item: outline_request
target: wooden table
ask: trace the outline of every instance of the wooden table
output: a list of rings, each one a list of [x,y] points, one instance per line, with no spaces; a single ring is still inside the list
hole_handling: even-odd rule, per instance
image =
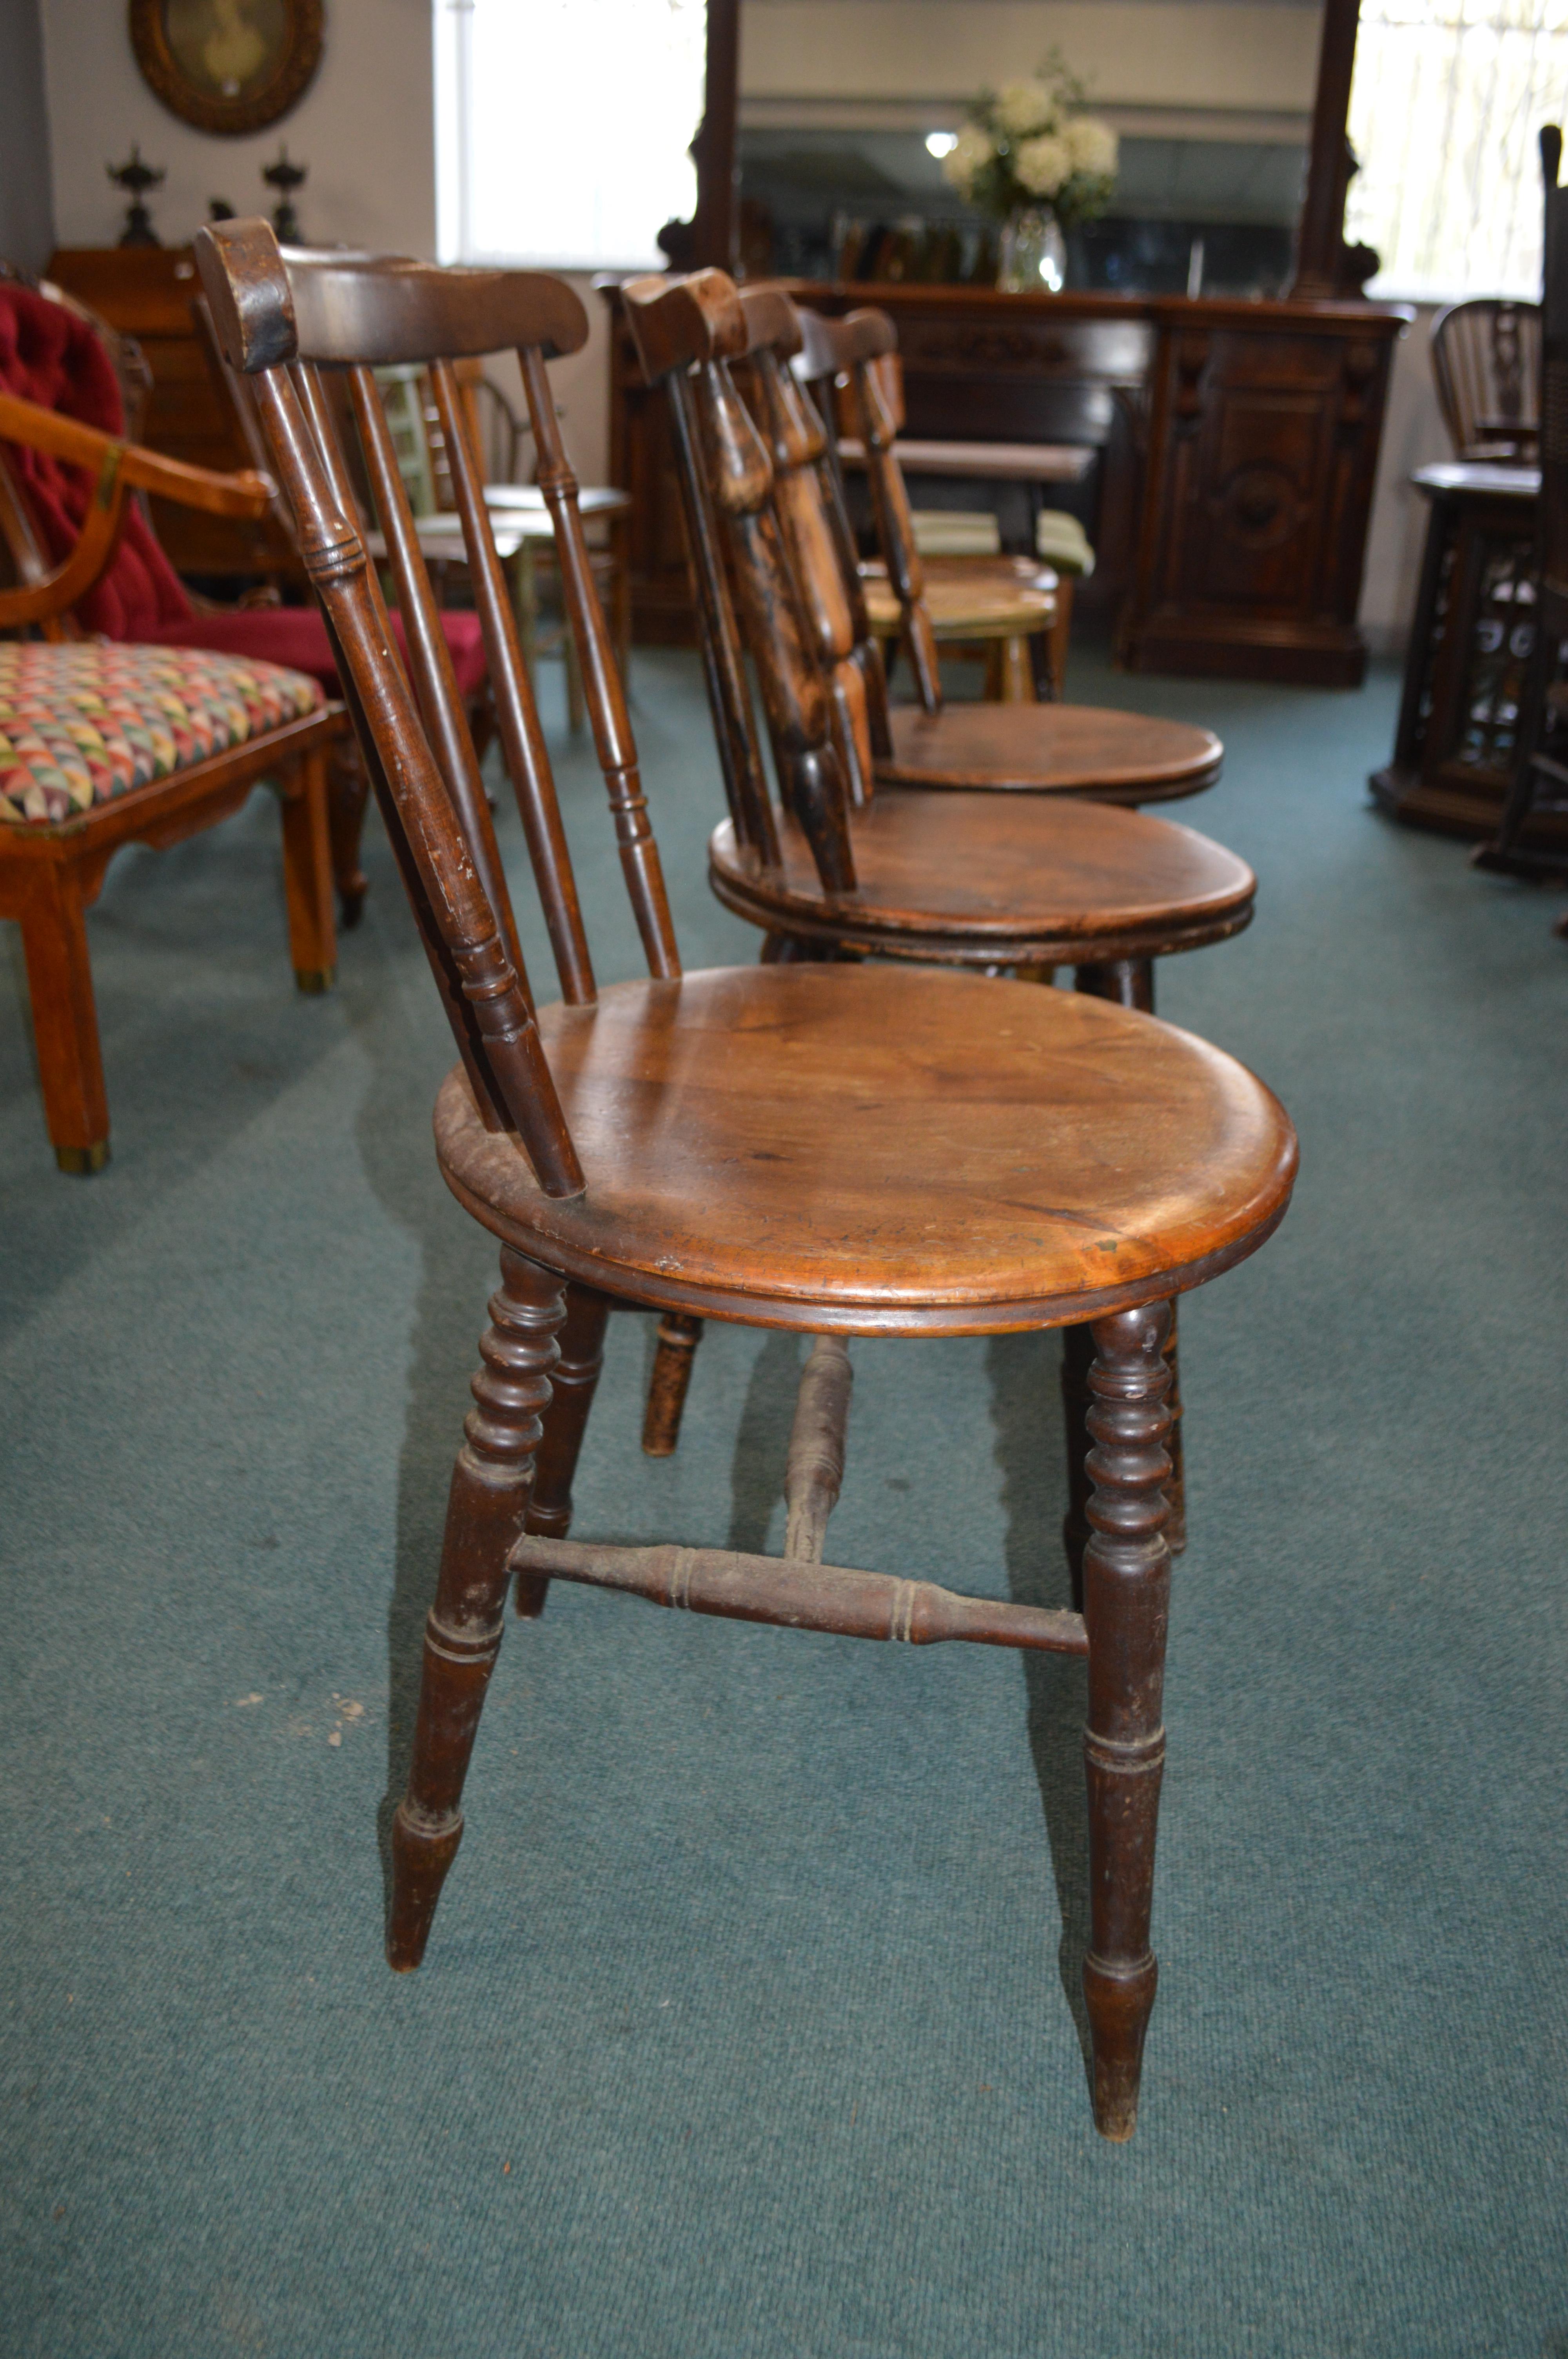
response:
[[[1432,465],[1415,472],[1410,481],[1429,503],[1428,528],[1417,609],[1409,647],[1393,758],[1368,779],[1375,802],[1399,819],[1476,839],[1493,835],[1511,778],[1516,751],[1515,723],[1535,635],[1539,469],[1471,461]]]

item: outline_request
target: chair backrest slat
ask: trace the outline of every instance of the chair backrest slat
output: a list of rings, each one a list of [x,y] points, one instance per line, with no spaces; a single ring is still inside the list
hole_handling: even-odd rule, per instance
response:
[[[840,323],[802,308],[796,310],[803,347],[792,365],[793,373],[812,397],[819,436],[816,464],[850,611],[856,655],[864,680],[873,756],[887,756],[892,750],[886,674],[880,645],[872,634],[838,442],[837,394],[840,377],[847,393],[849,357],[841,354]]]
[[[839,324],[848,358],[848,410],[862,445],[879,544],[892,586],[901,608],[903,641],[921,702],[929,713],[940,712],[943,700],[935,640],[925,604],[924,566],[917,548],[907,490],[896,451],[896,436],[903,416],[894,326],[887,314],[869,309],[849,313]]]
[[[812,626],[794,576],[773,502],[773,471],[767,451],[734,386],[728,364],[745,350],[747,332],[736,288],[723,273],[707,269],[686,278],[637,280],[623,289],[626,316],[649,384],[688,375],[691,408],[696,435],[683,435],[677,421],[675,443],[688,505],[708,506],[730,563],[735,603],[703,600],[703,619],[735,622],[757,669],[781,791],[809,844],[824,886],[831,892],[851,892],[856,885],[844,774],[834,743],[829,697]],[[733,665],[714,663],[709,679],[741,676],[738,648]],[[738,738],[744,726],[738,712],[729,724]]]
[[[454,496],[461,524],[476,610],[480,617],[503,747],[523,823],[562,990],[568,1004],[588,1004],[597,995],[592,964],[537,709],[518,639],[515,617],[490,523],[478,463],[470,445],[460,393],[446,358],[432,364],[433,388],[446,441]]]
[[[392,563],[407,646],[411,680],[427,734],[487,897],[499,923],[521,985],[529,989],[515,919],[472,741],[465,719],[449,648],[419,548],[411,499],[381,388],[373,371],[361,365],[347,372],[351,400],[374,499]]]
[[[384,266],[335,256],[330,304],[311,287],[308,265],[291,272],[265,222],[218,223],[199,234],[196,256],[225,359],[253,380],[259,420],[294,516],[300,557],[322,605],[349,703],[437,978],[480,1105],[513,1133],[545,1193],[560,1198],[579,1193],[586,1184],[530,1004],[394,644],[381,592],[348,502],[340,495],[346,478],[332,417],[310,363],[367,368],[381,361],[433,360],[442,353],[443,273],[419,266]],[[557,282],[543,282],[541,302],[514,284],[503,290],[524,332],[582,322],[581,304]],[[297,284],[306,289],[301,307],[323,329],[317,350],[301,351],[295,308]],[[471,287],[458,288],[456,308],[473,333]],[[424,352],[407,349],[416,330],[435,332]],[[438,666],[430,674],[438,700],[445,689]],[[546,763],[543,781],[555,800]]]
[[[391,659],[391,636],[360,534],[326,495],[325,472],[294,383],[276,368],[257,378],[258,408],[295,513],[301,560],[330,620],[418,876],[460,977],[497,1102],[504,1110],[546,1193],[560,1197],[581,1192],[584,1180],[530,1008],[453,813],[401,667]]]
[[[680,961],[656,844],[652,833],[621,677],[613,658],[583,528],[576,477],[567,458],[549,383],[537,348],[526,348],[519,354],[537,455],[536,481],[553,520],[568,616],[573,632],[600,766],[608,788],[622,871],[650,972],[660,978],[679,975]]]
[[[472,1006],[463,992],[462,979],[416,861],[378,745],[329,605],[322,602],[321,611],[340,687],[434,979],[487,1129],[499,1133],[514,1127],[492,1071]],[[295,362],[288,370],[312,435],[330,502],[362,535],[363,520],[339,441],[333,411],[316,367]],[[277,465],[261,416],[254,381],[223,358],[225,370],[243,390],[250,445],[261,466],[270,472]],[[389,666],[398,668],[397,651],[376,576],[371,569],[365,587]],[[279,491],[285,527],[297,547],[297,530],[290,501]],[[525,973],[518,970],[518,986],[530,1010],[533,1005]]]
[[[753,414],[769,451],[774,475],[774,503],[832,698],[836,744],[856,804],[871,801],[874,780],[870,710],[864,674],[857,658],[854,616],[817,464],[825,440],[815,413],[805,398],[789,365],[802,343],[795,309],[783,290],[764,287],[740,291],[748,336],[747,362],[753,392]]]

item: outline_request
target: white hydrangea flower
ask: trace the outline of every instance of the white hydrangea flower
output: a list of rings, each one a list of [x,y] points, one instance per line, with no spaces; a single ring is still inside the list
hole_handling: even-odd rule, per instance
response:
[[[1016,139],[1054,129],[1057,120],[1057,101],[1052,89],[1036,80],[1021,80],[1005,84],[997,95],[994,111],[998,125],[1011,137]]]
[[[1019,182],[1033,194],[1045,199],[1054,195],[1072,175],[1075,161],[1066,137],[1054,133],[1047,133],[1023,141],[1014,152],[1014,166]]]
[[[942,160],[942,171],[948,183],[962,196],[968,198],[979,175],[993,161],[995,152],[989,136],[976,125],[967,125],[958,132],[956,146]]]
[[[1065,135],[1075,171],[1095,178],[1113,178],[1117,172],[1119,158],[1119,142],[1116,134],[1103,123],[1092,117],[1079,116],[1065,125]]]

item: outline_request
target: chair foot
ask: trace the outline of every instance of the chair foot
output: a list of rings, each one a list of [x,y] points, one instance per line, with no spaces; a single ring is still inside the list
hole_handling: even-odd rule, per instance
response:
[[[464,1826],[460,1810],[443,1825],[426,1827],[411,1818],[406,1802],[398,1805],[393,1826],[394,1900],[386,1943],[386,1960],[395,1972],[410,1973],[421,1965],[442,1886],[459,1849]]]
[[[110,1161],[111,1154],[110,1141],[106,1138],[84,1147],[57,1146],[54,1151],[58,1168],[64,1173],[86,1177],[103,1170]]]
[[[1143,2046],[1156,1993],[1158,1968],[1152,1954],[1130,1972],[1114,1973],[1091,1955],[1084,1963],[1084,1987],[1094,2031],[1093,2105],[1097,2131],[1110,2142],[1127,2142],[1136,2130]]]
[[[336,966],[320,969],[295,969],[295,979],[297,989],[306,995],[320,995],[333,988],[336,981]]]

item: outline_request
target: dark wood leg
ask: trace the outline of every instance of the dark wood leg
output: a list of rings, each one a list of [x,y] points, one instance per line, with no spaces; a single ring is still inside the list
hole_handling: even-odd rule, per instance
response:
[[[35,1041],[47,1125],[59,1169],[80,1176],[101,1170],[109,1159],[109,1121],[82,900],[71,870],[50,864],[34,880],[20,916]]]
[[[1168,1449],[1173,1469],[1166,1488],[1171,1512],[1165,1535],[1172,1555],[1183,1553],[1187,1544],[1184,1484],[1184,1456],[1182,1440],[1182,1406],[1177,1353],[1176,1307],[1173,1301],[1165,1356],[1171,1373],[1172,1387],[1168,1405],[1173,1421]],[[1154,1013],[1154,977],[1152,962],[1147,959],[1114,962],[1076,969],[1076,989],[1146,1013]],[[1069,1560],[1073,1562],[1072,1544],[1069,1540]]]
[[[1121,960],[1078,966],[1075,971],[1076,990],[1141,1012],[1153,1013],[1154,1005],[1152,962],[1147,958]]]
[[[336,952],[332,903],[326,763],[322,753],[305,756],[293,777],[280,788],[286,891],[292,961],[297,984],[301,991],[315,994],[330,989],[335,978]]]
[[[1093,1335],[1088,1324],[1064,1329],[1061,1381],[1065,1417],[1068,1506],[1063,1527],[1064,1547],[1070,1575],[1072,1604],[1082,1613],[1084,1553],[1091,1534],[1087,1513],[1091,1483],[1087,1468],[1089,1441],[1087,1420],[1090,1401],[1088,1377],[1094,1356]]]
[[[394,1819],[393,1889],[386,1955],[395,1971],[411,1971],[422,1959],[437,1902],[462,1835],[461,1794],[485,1694],[503,1634],[509,1552],[521,1533],[557,1353],[556,1334],[566,1314],[562,1281],[507,1248],[501,1253],[502,1285],[490,1302],[491,1325],[481,1341],[481,1368],[471,1382],[477,1406],[470,1414],[452,1477],[438,1593],[427,1625],[421,1690],[407,1791]]]
[[[1159,1302],[1095,1321],[1087,1470],[1094,1485],[1086,1511],[1092,1534],[1084,1556],[1085,1619],[1089,1643],[1088,1713],[1084,1744],[1088,1795],[1091,1939],[1083,1980],[1091,2031],[1096,2125],[1108,2140],[1129,2139],[1135,2129],[1142,2049],[1158,1980],[1150,1936],[1158,1800],[1165,1750],[1162,1710],[1170,1562],[1165,1538],[1169,1374],[1163,1355],[1169,1306]]]
[[[611,1303],[607,1297],[575,1284],[566,1288],[566,1316],[559,1341],[559,1358],[551,1376],[552,1400],[542,1419],[542,1439],[535,1455],[533,1484],[524,1519],[524,1531],[556,1538],[568,1537],[572,1516],[572,1483],[602,1363],[604,1337]],[[534,1619],[542,1612],[548,1588],[548,1577],[519,1570],[514,1594],[517,1614]]]
[[[1167,1546],[1173,1557],[1184,1552],[1187,1543],[1184,1483],[1184,1454],[1183,1441],[1183,1406],[1181,1395],[1177,1338],[1177,1303],[1173,1299],[1170,1304],[1170,1327],[1162,1353],[1172,1379],[1166,1404],[1172,1426],[1165,1445],[1173,1469],[1164,1487],[1170,1510],[1165,1534]]]
[[[369,883],[360,863],[362,829],[370,783],[355,742],[351,738],[335,745],[329,758],[329,834],[332,872],[342,928],[349,931],[359,924]]]
[[[656,1352],[646,1406],[642,1446],[645,1454],[663,1457],[675,1453],[696,1350],[703,1331],[702,1320],[671,1311],[661,1317]]]

